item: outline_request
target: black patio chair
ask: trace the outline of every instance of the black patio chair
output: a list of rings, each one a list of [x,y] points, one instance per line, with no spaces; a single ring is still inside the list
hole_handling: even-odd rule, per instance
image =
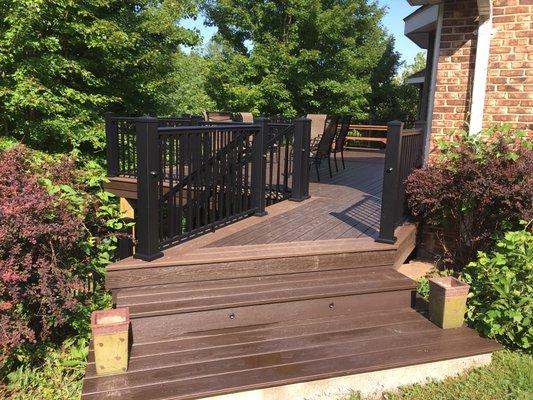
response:
[[[339,121],[340,127],[337,132],[334,145],[331,151],[333,153],[336,171],[337,172],[339,171],[337,161],[337,153],[340,153],[342,162],[343,169],[345,169],[344,151],[346,144],[346,140],[349,130],[352,118],[351,116],[342,116]]]
[[[328,116],[325,123],[324,132],[317,140],[315,145],[311,147],[310,160],[310,168],[313,163],[316,169],[318,182],[320,179],[319,168],[322,160],[327,159],[328,163],[330,178],[333,176],[332,171],[330,158],[333,142],[336,136],[339,117],[335,116]]]

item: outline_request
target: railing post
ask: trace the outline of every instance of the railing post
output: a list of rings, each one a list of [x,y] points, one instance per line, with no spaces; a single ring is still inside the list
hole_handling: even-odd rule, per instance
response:
[[[417,163],[417,167],[421,167],[425,164],[424,155],[424,146],[425,142],[427,125],[426,121],[422,120],[416,120],[414,126],[415,129],[419,129],[423,132],[420,138],[420,144],[418,149],[417,150],[419,153]]]
[[[394,233],[398,215],[399,199],[398,193],[401,155],[401,139],[403,127],[403,123],[399,121],[393,121],[388,123],[386,152],[385,159],[383,186],[379,237],[375,240],[382,243],[394,244],[396,240]]]
[[[119,169],[118,152],[119,154],[118,137],[118,127],[117,123],[114,119],[115,114],[112,112],[105,112],[105,117],[106,148],[107,168],[107,177],[113,177],[118,175]]]
[[[158,192],[158,176],[160,167],[158,137],[158,122],[157,118],[143,117],[136,120],[137,150],[137,194],[138,192],[136,219],[136,231],[137,243],[134,258],[150,261],[160,257],[164,254],[159,249],[159,215]]]
[[[310,142],[311,120],[303,117],[294,120],[294,139],[293,152],[294,156],[293,167],[293,178],[291,196],[289,200],[294,201],[302,201],[309,198],[309,162]]]
[[[265,210],[266,204],[265,194],[266,172],[266,157],[264,148],[265,144],[264,142],[269,129],[269,119],[265,118],[258,118],[256,122],[260,127],[259,132],[254,136],[252,146],[252,160],[251,183],[251,195],[252,207],[256,209],[255,216],[263,216],[267,214]]]

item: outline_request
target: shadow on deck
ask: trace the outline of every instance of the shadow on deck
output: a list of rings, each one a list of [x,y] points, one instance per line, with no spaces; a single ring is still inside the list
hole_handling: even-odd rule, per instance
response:
[[[241,246],[245,245],[294,242],[369,237],[377,237],[379,226],[384,156],[383,152],[363,151],[346,151],[346,169],[335,172],[335,166],[333,177],[329,178],[327,162],[322,163],[320,174],[321,182],[317,180],[316,173],[312,170],[310,189],[311,198],[300,203],[284,202],[267,208],[269,214],[260,221],[245,220],[235,224],[234,228],[240,227],[239,231],[228,235],[218,240],[212,241],[207,247]]]

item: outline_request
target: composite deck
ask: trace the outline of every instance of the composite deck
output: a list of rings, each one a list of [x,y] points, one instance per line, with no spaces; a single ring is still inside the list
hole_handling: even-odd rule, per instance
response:
[[[466,327],[445,331],[428,321],[425,315],[412,308],[416,283],[394,269],[408,257],[415,246],[416,226],[408,223],[396,229],[397,243],[387,244],[374,242],[378,234],[383,171],[383,153],[378,151],[351,151],[346,153],[346,168],[329,178],[326,161],[321,167],[320,182],[312,175],[311,198],[300,202],[284,201],[266,208],[268,215],[261,217],[253,216],[185,242],[164,251],[164,256],[151,262],[128,258],[107,267],[106,285],[112,292],[116,305],[130,309],[132,343],[128,372],[113,376],[97,376],[92,348],[83,388],[83,400],[121,399],[144,400],[191,399],[317,380],[489,353],[499,348],[497,344],[480,336]]]
[[[333,178],[329,177],[326,160],[322,163],[319,183],[314,169],[312,168],[312,180],[310,184],[310,199],[296,206],[287,206],[286,210],[252,226],[243,229],[222,239],[213,242],[207,247],[217,247],[258,244],[327,240],[344,238],[377,237],[379,228],[380,206],[382,186],[384,153],[376,151],[346,151],[346,169],[342,169],[340,159],[338,162],[340,171],[336,173],[333,161]]]

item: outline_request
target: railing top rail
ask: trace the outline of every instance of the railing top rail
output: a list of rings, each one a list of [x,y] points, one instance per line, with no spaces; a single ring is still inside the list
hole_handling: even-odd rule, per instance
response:
[[[269,122],[269,125],[277,127],[290,126],[294,124],[291,122]]]
[[[142,122],[151,119],[151,117],[141,116],[142,117],[136,116],[138,117],[125,116],[113,115],[109,117],[112,121],[138,121]],[[168,121],[190,121],[194,119],[195,118],[183,117],[158,117],[157,120]]]
[[[422,135],[424,132],[424,130],[419,128],[414,128],[412,129],[406,129],[402,130],[402,136],[407,136]]]
[[[251,131],[255,131],[260,129],[260,125],[254,124],[242,124],[238,125],[212,125],[190,126],[168,127],[159,127],[157,132],[164,134],[169,134],[185,132],[198,131],[204,132],[215,131],[230,131],[236,128],[240,130]]]
[[[199,124],[210,125],[208,124],[219,125],[249,125],[253,123],[238,121],[209,121],[201,120],[200,119]]]

